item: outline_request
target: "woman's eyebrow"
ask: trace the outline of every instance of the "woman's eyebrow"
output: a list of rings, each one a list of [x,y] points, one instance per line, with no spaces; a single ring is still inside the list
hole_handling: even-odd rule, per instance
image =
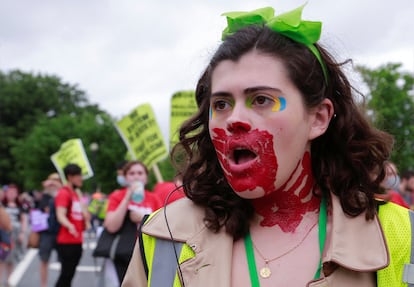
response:
[[[272,91],[280,93],[282,92],[280,89],[268,86],[253,86],[255,87],[250,87],[243,90],[243,92],[245,95],[253,93],[259,91]],[[218,91],[211,94],[211,97],[232,97],[232,93],[230,92],[222,91]]]
[[[282,91],[280,89],[268,86],[256,86],[247,88],[244,90],[244,94],[250,94],[259,91],[268,90],[277,92],[281,93]]]
[[[232,97],[232,93],[229,92],[219,91],[217,92],[213,93],[212,92],[211,97]]]

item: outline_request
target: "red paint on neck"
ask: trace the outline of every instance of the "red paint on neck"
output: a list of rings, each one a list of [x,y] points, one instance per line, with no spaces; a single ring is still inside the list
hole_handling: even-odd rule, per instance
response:
[[[268,226],[268,227],[277,225],[285,232],[294,232],[302,220],[304,215],[308,212],[319,210],[320,199],[312,195],[312,197],[306,202],[302,202],[312,191],[314,184],[314,179],[312,175],[310,153],[306,152],[303,158],[291,175],[287,182],[280,188],[267,196],[253,200],[253,202],[256,212],[264,218],[260,223],[261,226]],[[299,176],[292,182],[294,175],[298,172],[300,172]],[[289,184],[290,188],[286,188]]]

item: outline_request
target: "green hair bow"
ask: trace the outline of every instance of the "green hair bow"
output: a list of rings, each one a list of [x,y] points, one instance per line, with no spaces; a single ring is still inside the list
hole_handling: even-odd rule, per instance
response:
[[[274,15],[274,9],[271,7],[267,7],[248,12],[231,12],[223,13],[222,16],[227,16],[227,26],[223,31],[222,36],[222,40],[233,34],[242,28],[253,25],[263,26],[265,25],[271,29],[297,42],[304,44],[315,56],[319,62],[322,68],[326,82],[328,81],[328,75],[327,70],[318,50],[314,44],[319,40],[321,32],[322,23],[320,22],[305,21],[301,19],[303,7],[307,4],[305,4],[291,11],[275,16]]]

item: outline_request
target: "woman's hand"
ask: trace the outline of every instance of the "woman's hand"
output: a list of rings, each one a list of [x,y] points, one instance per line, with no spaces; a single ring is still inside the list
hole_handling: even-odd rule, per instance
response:
[[[79,235],[79,234],[76,229],[74,225],[73,224],[69,224],[67,227],[68,230],[70,234],[74,236],[74,237],[78,237]]]

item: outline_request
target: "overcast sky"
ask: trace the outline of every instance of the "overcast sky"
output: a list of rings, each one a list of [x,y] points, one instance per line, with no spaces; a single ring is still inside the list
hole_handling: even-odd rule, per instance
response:
[[[58,76],[65,82],[76,85],[87,93],[90,102],[95,103],[115,117],[120,118],[142,103],[151,103],[164,134],[168,133],[169,119],[169,99],[174,92],[194,88],[199,75],[220,42],[221,33],[227,21],[219,14],[229,11],[245,11],[267,6],[275,7],[276,14],[301,6],[305,1],[293,0],[252,1],[248,0],[117,0],[74,0],[68,1],[46,0],[0,0],[0,69],[5,72],[14,69]],[[402,62],[404,70],[414,72],[414,0],[409,0],[309,0],[303,12],[303,19],[323,22],[321,43],[333,50],[340,59],[352,58],[355,64],[363,64],[373,68],[389,62]]]

